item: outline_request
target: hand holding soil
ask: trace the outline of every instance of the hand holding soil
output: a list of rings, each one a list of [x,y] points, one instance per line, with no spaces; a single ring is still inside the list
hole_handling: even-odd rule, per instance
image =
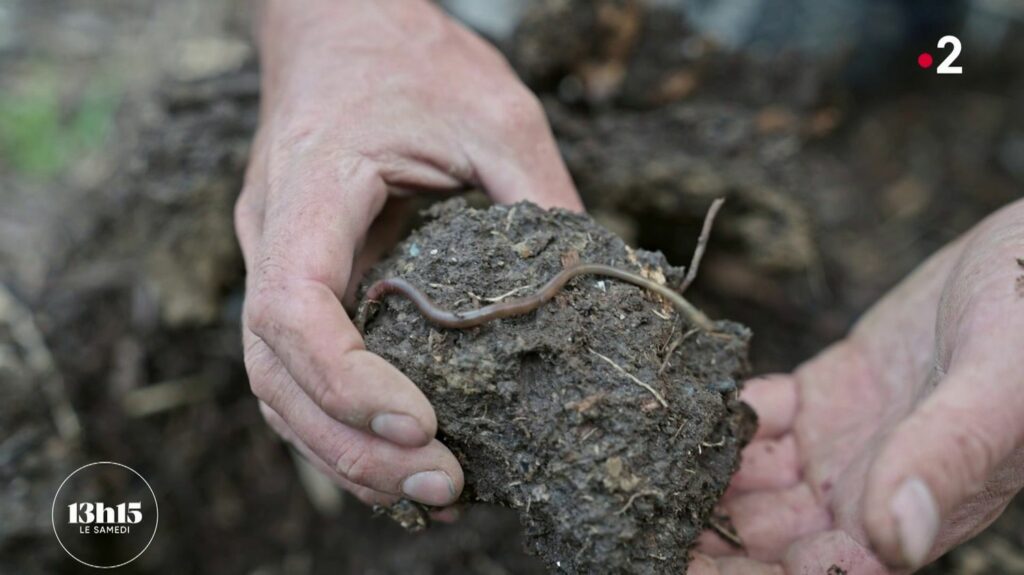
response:
[[[753,380],[742,395],[758,412],[761,425],[722,503],[746,546],[744,554],[709,533],[689,572],[695,575],[822,572],[834,560],[849,574],[890,573],[889,568],[918,567],[982,530],[996,518],[1022,486],[1024,426],[1024,354],[1024,298],[1018,288],[1024,271],[1018,260],[1024,253],[1024,201],[1018,201],[993,215],[927,261],[860,320],[849,336],[790,374]]]
[[[243,336],[251,384],[270,423],[328,476],[369,503],[391,503],[403,495],[431,505],[446,505],[459,497],[464,475],[453,454],[434,437],[438,418],[423,392],[383,357],[369,352],[338,300],[354,294],[356,281],[395,236],[397,212],[387,198],[414,191],[458,191],[476,185],[504,204],[527,199],[543,207],[581,208],[537,102],[493,49],[424,2],[339,4],[317,0],[298,11],[273,0],[267,2],[261,46],[264,75],[261,125],[235,219],[249,274]],[[1020,398],[1022,333],[1020,267],[1024,208],[1018,201],[933,258],[866,316],[851,335],[790,375],[757,380],[745,395],[762,416],[762,427],[722,505],[744,541],[743,558],[734,547],[707,535],[692,572],[750,573],[817,568],[835,558],[851,573],[883,573],[891,566],[918,566],[980,530],[996,517],[1020,485],[1023,402]],[[731,471],[744,436],[725,388],[699,430],[684,430],[684,446],[696,441],[708,470],[706,485],[680,484],[687,495],[675,510],[694,510],[694,522],[673,524],[635,548],[638,564],[649,567],[667,559],[685,561],[685,549]],[[602,510],[628,492],[613,513],[616,534],[628,533],[643,514],[661,518],[668,486],[629,467],[629,458],[605,461],[606,492],[593,509]],[[534,509],[534,534],[558,534],[545,548],[549,558],[565,557],[569,546],[608,540],[553,526],[570,515]],[[586,367],[624,376],[614,401],[633,401],[647,393],[623,357],[592,347]],[[498,483],[496,474],[488,497],[506,503],[545,501],[552,492]],[[675,454],[676,443],[655,443],[656,452],[674,456],[650,465],[685,466],[692,456]],[[741,355],[740,333],[718,350],[735,363]],[[578,430],[597,404],[580,399]],[[721,445],[706,433],[730,429]],[[526,375],[537,374],[537,363],[525,362]],[[583,566],[599,555],[570,558]],[[686,345],[711,345],[696,335]],[[468,437],[479,430],[460,420]],[[682,542],[659,555],[652,549]],[[641,417],[630,425],[656,425]]]
[[[529,199],[541,205],[579,210],[580,204],[537,101],[493,48],[446,17],[428,1],[366,3],[306,2],[300,11],[287,2],[267,1],[260,44],[264,75],[261,123],[243,191],[236,208],[236,227],[248,270],[244,336],[246,366],[253,389],[270,424],[326,474],[364,500],[373,503],[393,501],[400,494],[437,506],[456,499],[464,481],[457,461],[434,436],[437,425],[433,409],[418,388],[398,370],[368,351],[339,301],[395,234],[395,211],[384,208],[390,194],[420,190],[457,191],[474,185],[488,190],[495,201],[508,202]]]

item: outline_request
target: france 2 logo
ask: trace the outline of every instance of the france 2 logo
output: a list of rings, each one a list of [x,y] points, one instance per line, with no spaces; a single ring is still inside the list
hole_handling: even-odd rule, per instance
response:
[[[941,38],[937,45],[938,49],[942,50],[948,45],[953,46],[949,53],[936,69],[936,74],[962,74],[963,70],[961,66],[954,66],[953,64],[960,55],[962,48],[960,40],[956,36],[950,35],[946,35]],[[917,57],[918,64],[921,68],[926,69],[930,68],[933,63],[933,58],[931,54],[927,52],[923,52]]]

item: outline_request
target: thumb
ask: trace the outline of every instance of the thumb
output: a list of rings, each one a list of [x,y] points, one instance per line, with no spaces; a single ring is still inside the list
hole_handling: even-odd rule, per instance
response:
[[[1019,392],[1023,370],[1010,364],[1015,361],[984,364],[961,363],[965,367],[948,373],[936,391],[893,431],[868,472],[863,514],[867,535],[876,554],[891,566],[919,567],[932,557],[938,540],[942,550],[972,535],[991,522],[1020,485],[1020,473],[1002,474],[998,482],[991,479],[1024,439],[1024,397]],[[956,521],[955,533],[939,534],[944,520],[953,516],[960,506],[984,491],[979,507],[970,509],[965,521]]]
[[[1024,329],[1024,313],[1020,253],[1024,248],[1024,202],[1018,202],[994,214],[976,228],[943,295],[936,332],[937,364],[927,389],[936,388],[890,434],[868,472],[862,510],[866,534],[879,557],[891,565],[917,567],[938,553],[969,537],[991,522],[1021,485],[1024,458],[1014,454],[1024,442],[1024,394],[1019,393],[1024,381]],[[945,375],[941,371],[940,365],[948,365]]]

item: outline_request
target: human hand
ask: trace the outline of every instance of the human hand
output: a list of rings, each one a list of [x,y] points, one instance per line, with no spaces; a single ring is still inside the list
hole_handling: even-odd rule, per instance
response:
[[[845,338],[790,374],[752,380],[742,396],[758,411],[761,429],[744,452],[742,464],[721,504],[745,545],[743,553],[712,534],[705,534],[688,573],[692,574],[826,573],[833,564],[851,575],[907,572],[930,561],[982,530],[999,516],[1024,481],[1024,278],[1024,199],[1006,207],[931,258],[870,311]]]
[[[392,365],[364,349],[362,339],[339,301],[355,287],[360,270],[386,247],[381,226],[372,227],[390,194],[420,191],[455,191],[479,185],[497,202],[530,200],[543,206],[582,209],[538,102],[494,49],[423,0],[366,2],[309,0],[301,3],[267,0],[260,39],[263,74],[261,119],[244,187],[236,208],[236,228],[248,271],[243,333],[246,370],[267,421],[324,473],[368,503],[390,503],[402,495],[433,506],[455,501],[463,485],[463,474],[454,456],[434,437],[437,426],[434,411],[419,389]]]

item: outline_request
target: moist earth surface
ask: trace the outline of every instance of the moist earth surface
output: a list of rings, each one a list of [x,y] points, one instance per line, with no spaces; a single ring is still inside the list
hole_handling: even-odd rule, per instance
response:
[[[518,509],[529,547],[559,573],[617,572],[662,573],[686,567],[688,549],[706,525],[715,503],[723,492],[754,427],[754,414],[736,399],[747,366],[748,329],[738,324],[718,320],[711,331],[698,328],[660,297],[640,287],[604,277],[582,274],[537,310],[462,330],[441,328],[428,323],[409,300],[394,294],[373,305],[365,330],[366,346],[395,365],[420,386],[437,411],[440,438],[457,455],[467,475],[463,500],[498,504]],[[455,199],[427,210],[427,221],[370,274],[364,286],[381,277],[401,277],[421,289],[442,308],[460,311],[530,295],[561,270],[577,262],[607,264],[677,287],[685,269],[669,265],[662,254],[633,249],[587,216],[558,210],[546,211],[527,203],[476,210]]]

